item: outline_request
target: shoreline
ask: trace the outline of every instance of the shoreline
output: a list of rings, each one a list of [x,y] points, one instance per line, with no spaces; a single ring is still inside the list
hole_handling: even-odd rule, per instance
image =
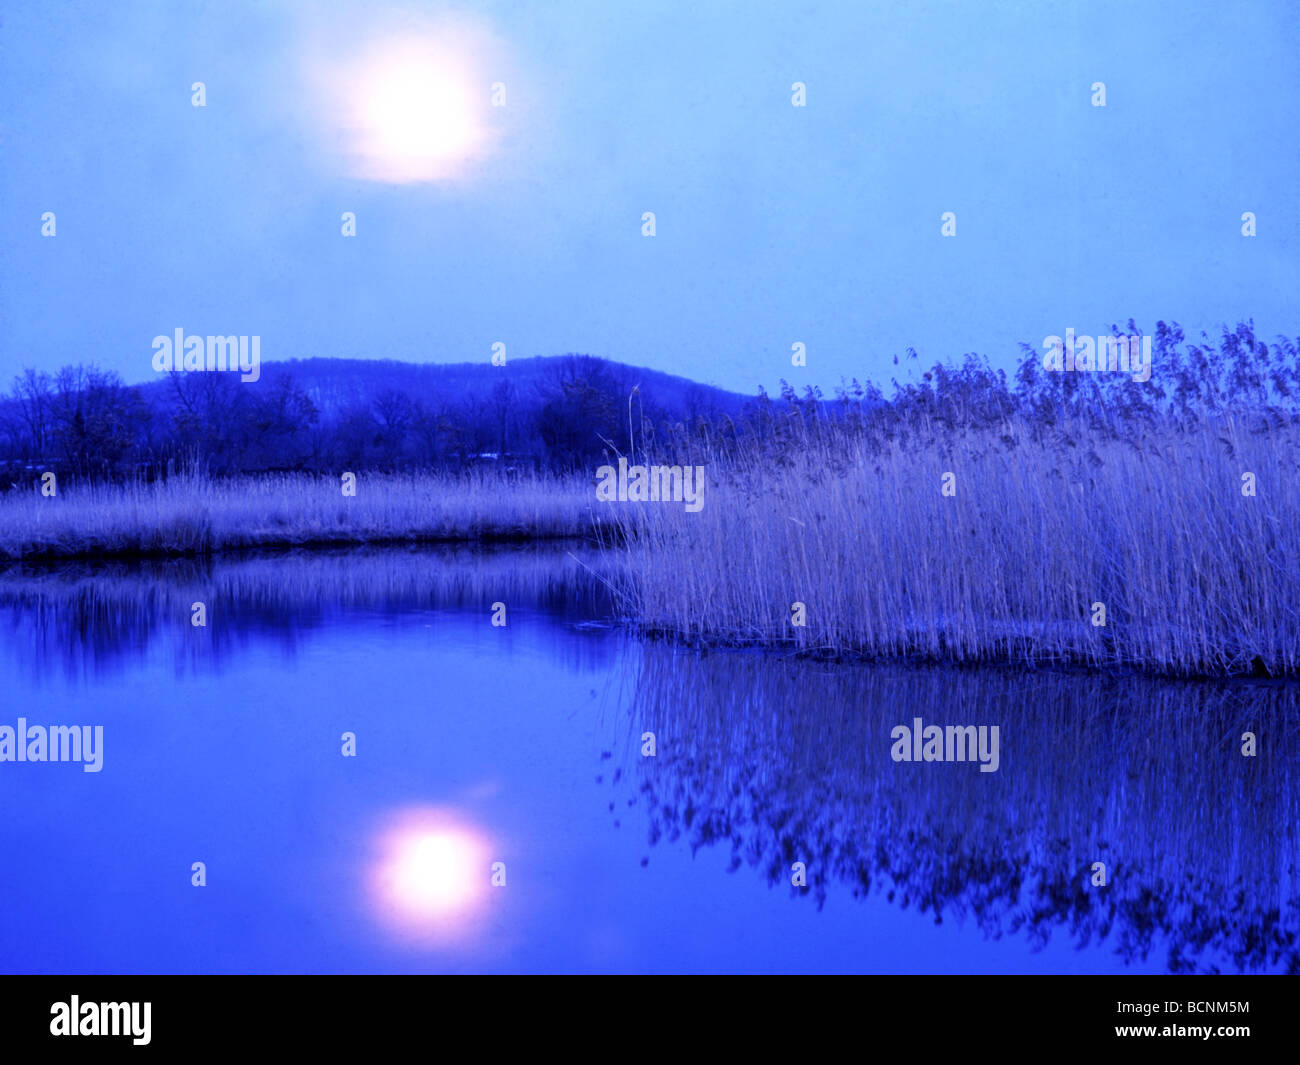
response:
[[[810,645],[793,638],[774,639],[720,633],[703,635],[645,621],[624,612],[615,604],[608,623],[646,642],[676,647],[692,655],[755,655],[771,660],[853,667],[900,666],[920,669],[995,670],[1028,676],[1040,673],[1093,677],[1108,682],[1134,678],[1201,685],[1208,683],[1286,687],[1300,682],[1300,672],[1270,673],[1257,664],[1250,669],[1176,671],[1137,661],[1100,662],[1083,654],[1063,655],[1044,637],[1041,650],[1034,650],[1034,635],[1025,633],[1014,653],[1003,644],[963,656],[929,652],[921,643],[896,653],[851,646]],[[483,559],[509,563],[516,554],[534,565],[546,562],[536,555],[551,553],[558,559],[573,555],[561,548],[581,546],[597,560],[611,545],[591,535],[517,535],[488,533],[475,538],[427,537],[418,539],[279,541],[184,553],[111,552],[0,558],[0,601],[4,596],[6,581],[28,578],[36,582],[71,573],[93,580],[100,565],[123,567],[114,577],[139,581],[135,568],[180,563],[198,566],[299,560],[315,562],[353,557],[383,563],[385,554],[400,552],[437,560],[446,552],[466,552]],[[627,576],[599,572],[576,556],[571,556],[586,579],[609,588]],[[616,572],[625,546],[604,557]],[[157,570],[145,580],[162,580]],[[529,558],[528,548],[539,549]]]
[[[797,662],[855,667],[874,666],[911,666],[922,669],[939,668],[974,671],[992,669],[1029,675],[1041,672],[1111,679],[1135,678],[1165,682],[1185,682],[1199,685],[1215,682],[1283,687],[1300,682],[1300,672],[1272,674],[1264,670],[1228,672],[1175,672],[1136,662],[1097,663],[1081,655],[1064,656],[1045,653],[1030,661],[1023,653],[1012,655],[1003,653],[962,658],[932,654],[920,648],[897,654],[852,648],[798,647],[791,641],[737,640],[719,636],[700,638],[659,626],[645,625],[634,620],[620,619],[618,623],[643,639],[665,644],[674,644],[695,654],[756,654],[771,658],[784,658]]]
[[[618,535],[610,516],[598,513],[590,487],[573,476],[534,474],[515,476],[492,473],[452,475],[420,474],[365,474],[351,482],[352,495],[340,490],[340,480],[326,476],[283,474],[221,479],[186,474],[151,483],[75,485],[47,499],[34,492],[0,497],[0,561],[198,558],[233,550],[436,543],[519,543]]]

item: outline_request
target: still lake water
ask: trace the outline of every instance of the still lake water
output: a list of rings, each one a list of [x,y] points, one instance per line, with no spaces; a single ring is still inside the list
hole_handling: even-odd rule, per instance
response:
[[[254,556],[199,564],[26,566],[0,571],[0,725],[103,725],[103,770],[67,763],[0,762],[0,971],[24,973],[537,971],[1032,972],[1294,971],[1300,964],[1300,887],[1296,884],[1300,695],[1296,685],[1160,683],[1134,676],[814,663],[761,653],[696,653],[616,628],[599,582],[566,550],[540,551],[365,551]],[[890,730],[917,717],[934,724],[999,725],[999,771],[970,764],[893,762]],[[1257,757],[1241,756],[1244,731],[1258,735]],[[1091,886],[1093,862],[1105,862],[1108,885]],[[207,626],[190,625],[193,602],[206,604]],[[494,602],[506,603],[507,625],[490,624]],[[192,886],[193,863],[205,863],[206,886]],[[792,886],[794,863],[805,863],[807,886]],[[355,757],[343,756],[344,733],[355,734]],[[655,735],[655,756],[641,754],[645,732]]]

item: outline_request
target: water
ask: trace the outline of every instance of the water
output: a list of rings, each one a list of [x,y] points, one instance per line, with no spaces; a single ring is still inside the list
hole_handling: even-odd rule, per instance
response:
[[[6,972],[192,972],[623,971],[1144,972],[1297,968],[1297,746],[1300,694],[1283,684],[1166,684],[1135,677],[811,663],[756,653],[698,654],[613,627],[593,557],[557,551],[376,551],[248,557],[201,565],[14,567],[0,573],[0,724],[103,725],[103,767],[93,774],[72,763],[0,763],[0,969]],[[998,724],[1001,738],[998,772],[969,763],[894,763],[890,730],[917,717],[936,724]],[[1240,755],[1244,731],[1258,735],[1258,756]],[[208,626],[191,626],[192,603],[204,602]],[[1106,863],[1107,886],[1091,886],[1093,862]],[[206,886],[192,886],[193,862],[205,862]],[[506,626],[489,623],[496,602],[506,604]],[[792,886],[794,863],[805,863],[807,886]],[[344,733],[355,733],[355,757],[343,756]],[[643,756],[643,734],[654,733],[656,754]]]

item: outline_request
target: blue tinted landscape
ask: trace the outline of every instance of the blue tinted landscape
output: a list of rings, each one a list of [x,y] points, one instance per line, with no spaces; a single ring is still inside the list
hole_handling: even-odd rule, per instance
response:
[[[201,563],[9,569],[0,583],[6,704],[35,722],[101,721],[106,739],[99,773],[71,764],[7,765],[1,782],[7,822],[5,902],[25,920],[6,922],[0,946],[7,970],[47,972],[728,971],[1054,972],[1294,971],[1297,965],[1296,686],[1274,682],[1190,683],[1043,670],[828,664],[741,650],[705,653],[635,636],[612,624],[609,599],[583,559],[560,549],[418,550],[278,554]],[[451,830],[486,861],[453,906],[375,886],[393,833],[400,847]],[[890,759],[889,729],[912,718],[1002,723],[1001,767],[986,775],[974,764],[899,764]],[[204,630],[174,623],[201,594],[218,618]],[[1257,731],[1262,754],[1244,765],[1235,737]],[[1103,891],[1088,886],[1092,861],[1106,861],[1113,882]],[[489,625],[492,601],[512,604],[507,627]],[[207,887],[190,886],[189,862],[207,862]],[[357,758],[339,757],[344,732],[357,734]],[[487,865],[505,862],[506,886],[492,888]],[[807,887],[790,886],[793,862],[807,863]],[[656,735],[656,756],[642,756],[644,733]]]
[[[1286,2],[788,3],[263,2],[8,0],[0,29],[0,973],[15,974],[639,973],[1300,974],[1300,219],[1295,210],[1298,9]]]

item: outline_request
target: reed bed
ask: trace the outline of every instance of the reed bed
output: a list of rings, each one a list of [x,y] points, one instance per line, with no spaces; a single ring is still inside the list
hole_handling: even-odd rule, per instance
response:
[[[1089,442],[1085,429],[1040,434],[1023,424],[882,442],[844,433],[822,433],[780,450],[749,447],[706,464],[706,505],[695,514],[674,503],[608,504],[619,524],[621,609],[643,629],[701,644],[783,647],[828,656],[908,656],[957,661],[1073,662],[1093,667],[1129,666],[1171,675],[1300,674],[1300,431],[1292,424],[1250,433],[1230,421],[1188,429],[1154,428],[1133,441],[1110,437]],[[1255,475],[1256,495],[1243,495],[1244,473]],[[806,625],[794,625],[794,603],[804,603]],[[949,472],[956,494],[940,491]]]
[[[512,474],[490,470],[456,475],[419,474],[359,475],[356,497],[343,497],[339,478],[281,474],[224,480],[186,474],[155,483],[73,485],[46,499],[35,491],[12,492],[0,499],[0,558],[21,559],[114,556],[202,555],[232,549],[273,546],[551,539],[588,535],[603,516],[595,511],[591,487],[571,478],[542,474]]]

